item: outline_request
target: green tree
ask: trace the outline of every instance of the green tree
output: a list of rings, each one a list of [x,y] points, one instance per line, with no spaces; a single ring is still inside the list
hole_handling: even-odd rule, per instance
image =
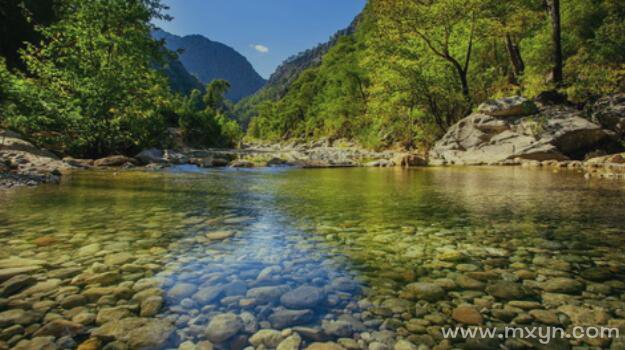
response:
[[[435,56],[452,66],[457,75],[462,93],[467,101],[468,111],[473,104],[468,75],[480,18],[483,9],[479,0],[432,0],[428,1],[410,0],[379,0],[374,2],[374,8],[380,20],[379,25],[383,26],[385,31],[396,41],[411,42],[416,38],[424,43]]]
[[[67,0],[62,9],[61,18],[57,23],[37,29],[43,38],[43,45],[28,44],[21,54],[29,76],[23,80],[35,89],[25,93],[31,101],[32,106],[10,120],[14,127],[29,135],[56,135],[55,144],[60,144],[66,152],[80,156],[99,156],[114,152],[128,152],[156,144],[165,130],[162,112],[169,102],[169,92],[164,77],[152,69],[153,62],[161,59],[163,52],[161,45],[150,38],[151,22],[154,17],[162,18],[163,7],[157,0]]]
[[[221,79],[216,79],[218,80],[214,80],[206,86],[206,91],[204,95],[203,100],[206,106],[210,108],[216,112],[224,112],[227,108],[225,94],[227,93],[231,86],[229,82]]]

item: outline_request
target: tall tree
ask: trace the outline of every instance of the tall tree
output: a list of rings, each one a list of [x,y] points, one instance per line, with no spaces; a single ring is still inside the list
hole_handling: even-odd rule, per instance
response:
[[[225,94],[227,93],[231,86],[229,82],[220,78],[209,83],[206,87],[206,91],[203,98],[203,101],[207,107],[211,108],[215,112],[224,112],[226,108],[226,101]]]
[[[419,38],[434,55],[448,63],[456,73],[460,84],[461,91],[467,102],[466,114],[470,111],[473,101],[468,77],[477,29],[481,8],[479,1],[473,0],[379,0],[374,2],[374,10],[382,21],[381,23],[388,31],[390,35],[405,42],[410,42],[414,37]]]
[[[563,56],[562,51],[561,28],[560,0],[547,0],[547,6],[551,18],[552,34],[552,61],[553,59],[552,76],[553,82],[558,86],[562,84],[563,80]]]
[[[40,46],[29,44],[22,55],[32,84],[29,89],[23,89],[34,98],[28,116],[41,118],[35,123],[27,123],[28,119],[21,116],[14,118],[15,126],[28,134],[39,132],[54,132],[63,136],[56,142],[64,144],[66,151],[81,156],[99,156],[114,152],[128,152],[154,143],[160,133],[164,131],[163,120],[160,109],[166,104],[168,91],[164,77],[153,69],[154,62],[162,58],[163,50],[161,44],[153,40],[150,35],[152,19],[160,16],[163,7],[157,0],[65,0],[60,20],[52,25],[37,29],[44,40]]]

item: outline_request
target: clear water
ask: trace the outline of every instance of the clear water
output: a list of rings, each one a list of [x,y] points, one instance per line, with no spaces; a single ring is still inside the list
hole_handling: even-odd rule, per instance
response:
[[[535,291],[530,299],[540,302],[540,308],[560,313],[562,304],[605,310],[610,321],[624,319],[625,266],[625,184],[617,182],[587,181],[581,175],[520,168],[334,169],[305,170],[297,169],[206,170],[181,166],[164,172],[82,172],[66,177],[60,186],[44,186],[0,193],[0,260],[22,258],[46,261],[31,274],[39,281],[58,280],[58,287],[34,295],[12,294],[3,303],[3,310],[34,308],[40,317],[33,330],[52,318],[51,313],[70,320],[78,313],[97,314],[105,307],[136,305],[126,317],[139,315],[140,298],[133,296],[108,296],[62,307],[62,300],[97,286],[123,286],[137,293],[153,287],[164,299],[164,305],[154,317],[173,321],[177,330],[167,346],[206,339],[205,328],[215,314],[232,312],[246,320],[246,328],[219,346],[227,348],[242,347],[257,328],[321,327],[323,321],[342,320],[350,324],[349,334],[326,334],[324,341],[345,338],[363,339],[362,333],[385,332],[394,339],[405,338],[416,344],[446,344],[434,327],[458,325],[450,314],[455,306],[468,302],[482,311],[484,325],[498,326],[522,321],[502,320],[494,310],[505,309],[508,302],[484,291],[447,285],[461,276],[484,271],[496,276],[483,281],[485,285],[501,281],[513,281]],[[319,289],[324,296],[302,320],[282,325],[271,315],[286,308],[279,295],[263,300],[249,290],[272,286],[285,291],[308,285]],[[445,284],[445,296],[432,304],[405,298],[401,293],[405,286],[415,281]],[[537,285],[556,277],[575,279],[584,284],[581,290],[549,293]],[[608,276],[594,281],[585,279],[582,272],[599,266],[609,270]],[[26,329],[3,339],[11,345],[33,336]],[[570,344],[610,347],[610,341],[597,342],[582,340]],[[217,296],[196,297],[196,293],[217,287]],[[574,315],[561,319],[564,328],[575,325]],[[72,336],[77,344],[89,337],[85,332]],[[540,320],[529,318],[528,324],[545,325]],[[103,280],[88,279],[109,272]],[[86,330],[99,326],[86,321]],[[41,301],[50,301],[49,306],[40,309]],[[450,251],[459,258],[444,258]]]

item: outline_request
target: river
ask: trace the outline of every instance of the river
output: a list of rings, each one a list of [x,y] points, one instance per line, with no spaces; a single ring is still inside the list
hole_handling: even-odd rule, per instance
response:
[[[587,180],[576,174],[533,169],[497,167],[398,169],[300,169],[284,168],[208,170],[183,165],[160,172],[132,171],[84,171],[65,176],[61,184],[0,192],[0,302],[0,340],[10,347],[19,344],[26,349],[45,344],[59,348],[108,349],[130,348],[241,349],[251,344],[257,348],[295,349],[316,342],[334,342],[345,348],[400,349],[465,346],[522,348],[534,343],[515,339],[443,339],[441,329],[462,325],[503,326],[557,326],[570,331],[574,326],[625,326],[625,184],[618,182]],[[565,349],[574,345],[616,347],[620,340],[587,338],[551,341],[546,349]]]

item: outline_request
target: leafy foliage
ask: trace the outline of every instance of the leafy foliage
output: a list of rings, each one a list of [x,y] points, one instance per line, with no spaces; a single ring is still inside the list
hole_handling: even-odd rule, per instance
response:
[[[43,41],[39,44],[28,43],[21,53],[21,58],[26,67],[25,73],[9,73],[4,67],[0,69],[3,93],[7,98],[2,107],[3,123],[29,137],[38,144],[56,150],[61,153],[84,157],[95,157],[116,153],[133,153],[145,147],[168,147],[167,124],[179,124],[190,138],[202,145],[223,144],[226,137],[235,136],[229,121],[220,119],[213,113],[200,113],[201,108],[195,95],[186,99],[171,92],[165,76],[154,67],[170,57],[159,42],[152,39],[150,33],[152,29],[150,22],[153,18],[165,18],[162,11],[166,8],[157,0],[64,0],[59,11],[59,22],[36,28]],[[225,137],[221,132],[222,128],[232,134]]]
[[[561,2],[564,80],[561,86],[551,82],[553,47],[551,18],[543,0],[517,0],[507,1],[485,0],[370,0],[359,20],[355,33],[338,41],[323,58],[321,65],[307,69],[289,86],[285,95],[275,100],[252,96],[240,110],[247,116],[253,116],[248,129],[248,137],[275,140],[294,138],[308,139],[322,137],[349,138],[371,147],[387,147],[398,144],[404,147],[428,147],[453,124],[466,115],[479,103],[494,96],[521,94],[532,96],[549,89],[559,88],[575,102],[582,102],[601,94],[625,91],[625,3],[617,0],[570,0]],[[250,101],[260,100],[254,108],[250,108]]]

